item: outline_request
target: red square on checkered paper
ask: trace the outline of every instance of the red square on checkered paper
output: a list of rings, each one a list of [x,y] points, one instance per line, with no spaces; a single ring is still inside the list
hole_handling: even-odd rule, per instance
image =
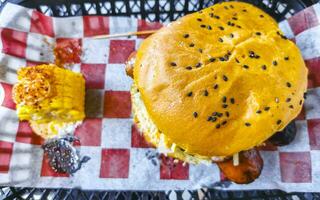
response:
[[[26,53],[27,39],[27,33],[14,30],[10,29],[4,28],[2,29],[0,29],[0,34],[2,42],[3,47],[2,48],[2,52],[7,54],[19,57],[25,58]]]
[[[109,59],[109,63],[126,63],[124,62],[128,60],[127,59],[132,52],[135,51],[135,41],[133,40],[111,40],[110,43]]]
[[[311,150],[320,150],[320,119],[310,119],[312,120],[307,120],[308,129],[309,139],[310,146]]]
[[[131,103],[130,92],[126,91],[107,91],[105,92],[104,105],[104,117],[109,118],[130,118],[131,110]]]
[[[144,20],[138,20],[138,31],[154,30],[158,30],[159,29],[163,26],[161,23],[157,22],[148,22]],[[141,35],[139,36],[137,37],[139,38],[146,38],[150,35]]]
[[[265,151],[277,151],[277,146],[273,145],[272,143],[267,140],[263,145],[257,147],[258,150]]]
[[[85,37],[93,36],[98,35],[109,34],[109,18],[104,16],[83,16],[84,34]]]
[[[296,118],[296,120],[305,120],[306,118],[306,116],[304,106],[302,106],[302,110],[301,111]]]
[[[312,88],[319,87],[320,85],[320,59],[318,56],[317,58],[309,59],[310,60],[305,60],[305,63],[308,69],[309,69],[308,80],[308,88]]]
[[[51,17],[45,15],[39,12],[34,10],[32,13],[31,19],[31,23],[30,32],[38,33],[43,35],[47,35],[51,37],[54,37],[53,21]]]
[[[16,137],[16,141],[19,142],[24,143],[37,145],[41,145],[44,143],[44,139],[38,135],[33,132],[31,126],[30,128],[29,122],[25,121],[21,121],[19,122],[18,131]]]
[[[102,151],[101,164],[100,174],[100,178],[128,178],[129,173],[130,151],[127,149],[103,149]]]
[[[45,154],[43,157],[41,172],[41,176],[44,177],[68,177],[70,176],[66,173],[59,173],[54,171],[51,166],[50,166],[48,157]]]
[[[133,124],[131,130],[131,146],[137,148],[153,148],[153,145],[146,141],[145,137],[142,134],[138,129],[139,128],[135,125],[137,124]]]
[[[308,29],[318,25],[319,24],[317,16],[315,11],[313,7],[309,7],[291,17],[291,18],[288,19],[288,22],[291,28],[295,35],[296,35]]]
[[[26,66],[35,66],[44,64],[48,64],[49,63],[43,62],[41,62],[28,60],[26,62]]]
[[[13,151],[13,143],[2,141],[0,141],[0,173],[8,173],[10,165],[10,163]]]
[[[179,160],[176,164],[174,161],[176,159],[169,157],[167,157],[163,155],[161,155],[160,174],[160,179],[169,179],[184,180],[188,180],[189,178],[189,165],[187,164],[186,163],[184,167],[183,165],[183,162]]]
[[[91,89],[102,89],[104,88],[105,78],[106,64],[81,64],[81,72],[84,76],[86,81],[86,88]]]
[[[101,137],[102,123],[102,119],[100,118],[86,118],[82,124],[76,129],[75,134],[80,140],[81,144],[81,146],[100,146],[101,144]]]
[[[2,103],[2,106],[12,109],[16,109],[16,105],[13,100],[12,97],[12,90],[13,86],[9,84],[1,82],[0,83],[4,90],[5,96],[4,94],[4,99]]]
[[[281,178],[282,182],[293,183],[310,183],[312,180],[311,165],[311,161],[310,152],[280,152],[280,164]]]

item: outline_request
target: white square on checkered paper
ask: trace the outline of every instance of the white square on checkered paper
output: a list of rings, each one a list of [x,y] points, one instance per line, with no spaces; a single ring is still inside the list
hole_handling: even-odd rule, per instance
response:
[[[20,31],[29,32],[31,23],[32,10],[15,4],[9,3],[7,3],[4,7],[2,11],[0,13],[0,27],[12,28],[12,29]]]
[[[82,57],[81,59],[83,63],[94,64],[104,64],[108,62],[108,52],[109,48],[110,40],[104,39],[97,39],[87,38],[83,38],[82,43],[82,48],[83,52]]]
[[[110,16],[109,21],[110,34],[122,33],[133,32],[137,31],[137,19],[132,17],[131,18],[125,17],[111,17]]]
[[[4,82],[12,84],[16,83],[17,79],[17,70],[24,66],[26,66],[26,60],[21,58],[16,57],[1,53],[0,54],[0,81],[4,81]]]
[[[306,151],[310,151],[309,137],[308,132],[307,121],[305,120],[298,120],[295,122],[297,130],[296,136],[293,142],[292,142],[288,145],[280,147],[278,147],[279,151],[284,152],[297,152]]]
[[[279,23],[279,27],[283,32],[286,37],[290,38],[294,38],[294,34],[287,20],[285,20]]]
[[[138,50],[141,44],[144,40],[144,39],[137,38],[135,44],[135,49]]]
[[[14,145],[12,157],[11,158],[9,174],[10,174],[10,181],[11,183],[20,184],[24,184],[27,186],[36,183],[38,178],[40,178],[41,166],[42,166],[43,152],[42,148],[38,146],[16,142]]]
[[[0,183],[1,187],[3,185],[8,185],[9,182],[10,184],[10,177],[8,173],[0,173]],[[8,189],[9,191],[9,188]]]
[[[209,165],[204,164],[194,165],[189,165],[189,178],[191,182],[199,184],[194,186],[195,187],[201,188],[202,187],[209,187],[212,185],[208,185],[208,183],[213,184],[220,181],[220,172],[216,164],[213,163]]]
[[[320,167],[320,151],[311,151],[311,160],[312,176],[312,181],[314,185],[318,185],[319,187],[320,183],[320,169],[319,171]]]
[[[121,119],[117,118],[109,119],[104,118],[102,123],[102,135],[101,139],[102,147],[105,148],[130,148],[131,146],[131,133],[132,119]]]
[[[304,31],[296,36],[296,43],[300,50],[302,54],[304,59],[310,59],[315,58],[320,56],[320,47],[319,49],[320,43],[320,26],[317,26]]]
[[[84,181],[87,180],[99,180],[101,164],[101,154],[102,148],[100,147],[90,147],[82,146],[78,148],[80,149],[79,150],[81,157],[87,156],[91,158],[90,159],[87,163],[83,164],[80,170],[75,174],[76,182],[85,184],[88,182],[89,184],[92,182],[88,181]],[[90,187],[85,187],[88,188]]]
[[[81,71],[80,67],[81,69],[81,64],[77,63],[75,64],[71,64],[67,67],[70,69],[75,72],[80,73]]]
[[[48,36],[36,33],[29,33],[27,39],[26,58],[28,60],[40,62],[44,62],[53,63],[54,59],[54,55],[53,50],[55,43],[55,39]]]
[[[108,64],[106,68],[105,87],[106,90],[126,91],[129,91],[131,87],[132,83],[132,79],[128,76],[126,74],[125,69],[125,65],[123,64]]]
[[[320,4],[318,3],[316,4],[315,5],[314,3],[313,8],[317,16],[319,22],[320,20]]]
[[[308,119],[319,119],[320,117],[320,87],[312,89],[310,89],[308,90],[307,94],[307,98],[304,103],[305,112],[307,120]]]
[[[153,185],[154,184],[156,185],[158,179],[159,181],[160,177],[160,161],[155,157],[154,157],[152,162],[152,159],[148,159],[146,155],[154,155],[157,153],[155,149],[141,148],[132,148],[134,149],[130,149],[130,169],[129,167],[130,177],[128,177],[132,180],[136,180],[136,186],[140,186],[142,189],[146,182]],[[140,170],[142,165],[144,169],[149,169],[147,170]],[[153,186],[148,186],[151,187]]]
[[[271,179],[276,182],[281,182],[280,165],[279,151],[260,151],[261,156],[264,164],[263,167],[261,174],[259,178],[255,180],[254,185],[258,188],[273,188],[274,182],[271,182]]]
[[[65,17],[61,18],[53,18],[53,24],[56,38],[79,38],[83,37],[83,18],[81,17]]]
[[[9,142],[15,142],[17,130],[18,130],[19,122],[17,115],[15,110],[12,110],[8,108],[1,106],[0,107],[0,140],[6,141]]]

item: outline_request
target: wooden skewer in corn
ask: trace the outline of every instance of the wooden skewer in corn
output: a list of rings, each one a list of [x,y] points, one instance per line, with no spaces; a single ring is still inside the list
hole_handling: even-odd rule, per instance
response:
[[[146,35],[155,33],[155,32],[159,30],[148,30],[146,31],[131,32],[125,33],[113,34],[103,35],[95,36],[92,38],[99,39],[105,39],[112,38],[121,37],[125,37],[135,35]]]

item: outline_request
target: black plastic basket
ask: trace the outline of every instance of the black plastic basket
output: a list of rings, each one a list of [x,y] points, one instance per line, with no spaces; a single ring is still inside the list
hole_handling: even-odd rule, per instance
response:
[[[14,2],[26,7],[33,8],[52,16],[61,17],[85,15],[98,15],[121,16],[134,16],[151,21],[172,21],[184,15],[201,9],[225,0],[9,0],[9,2]],[[248,2],[259,7],[271,15],[278,21],[288,17],[297,12],[319,1],[320,0],[243,0],[244,2]],[[0,2],[4,2],[6,0],[0,0]]]
[[[224,0],[99,0],[8,0],[0,0],[0,10],[5,6],[6,2],[12,2],[27,7],[36,9],[48,15],[58,17],[63,17],[85,15],[131,16],[135,16],[148,21],[172,21],[186,14],[196,11]],[[0,200],[5,199],[74,199],[78,200],[85,199],[141,199],[145,200],[150,199],[176,199],[178,200],[187,198],[192,199],[309,199],[320,199],[320,193],[288,193],[278,190],[262,190],[240,191],[223,191],[211,189],[203,189],[196,191],[161,191],[157,192],[121,191],[87,191],[76,189],[46,189],[26,188],[0,187]],[[268,13],[278,21],[282,20],[289,17],[295,13],[319,1],[320,0],[244,0],[255,5]]]

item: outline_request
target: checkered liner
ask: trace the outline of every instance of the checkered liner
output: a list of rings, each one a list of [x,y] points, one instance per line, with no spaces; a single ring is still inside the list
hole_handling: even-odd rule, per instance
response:
[[[0,15],[0,121],[0,185],[5,185],[29,187],[56,187],[69,188],[80,187],[84,189],[119,190],[150,190],[195,189],[202,187],[224,187],[217,183],[224,179],[215,164],[209,165],[183,165],[161,155],[159,160],[154,150],[145,142],[132,122],[130,95],[129,90],[132,80],[125,75],[124,63],[131,52],[135,50],[143,39],[142,37],[132,37],[127,39],[95,40],[89,37],[100,34],[109,34],[158,28],[162,25],[157,23],[150,24],[133,18],[92,16],[63,18],[54,18],[46,16],[36,11],[8,3]],[[22,66],[53,62],[52,44],[60,42],[64,40],[73,40],[82,46],[83,54],[81,60],[72,66],[73,70],[83,73],[86,80],[86,111],[87,117],[82,125],[76,130],[75,135],[81,139],[81,145],[77,147],[83,155],[89,155],[91,159],[83,168],[72,177],[64,174],[57,174],[51,170],[40,146],[44,140],[35,135],[27,123],[19,121],[15,112],[15,105],[11,98],[12,86],[17,79],[16,74],[17,69]],[[231,184],[223,189],[282,189],[286,191],[307,191],[320,192],[320,47],[320,3],[312,7],[308,8],[280,24],[287,36],[298,44],[310,71],[308,97],[305,103],[303,111],[296,122],[298,129],[297,137],[293,143],[288,146],[282,147],[267,146],[263,148],[261,152],[265,165],[260,178],[250,185],[243,185]]]

